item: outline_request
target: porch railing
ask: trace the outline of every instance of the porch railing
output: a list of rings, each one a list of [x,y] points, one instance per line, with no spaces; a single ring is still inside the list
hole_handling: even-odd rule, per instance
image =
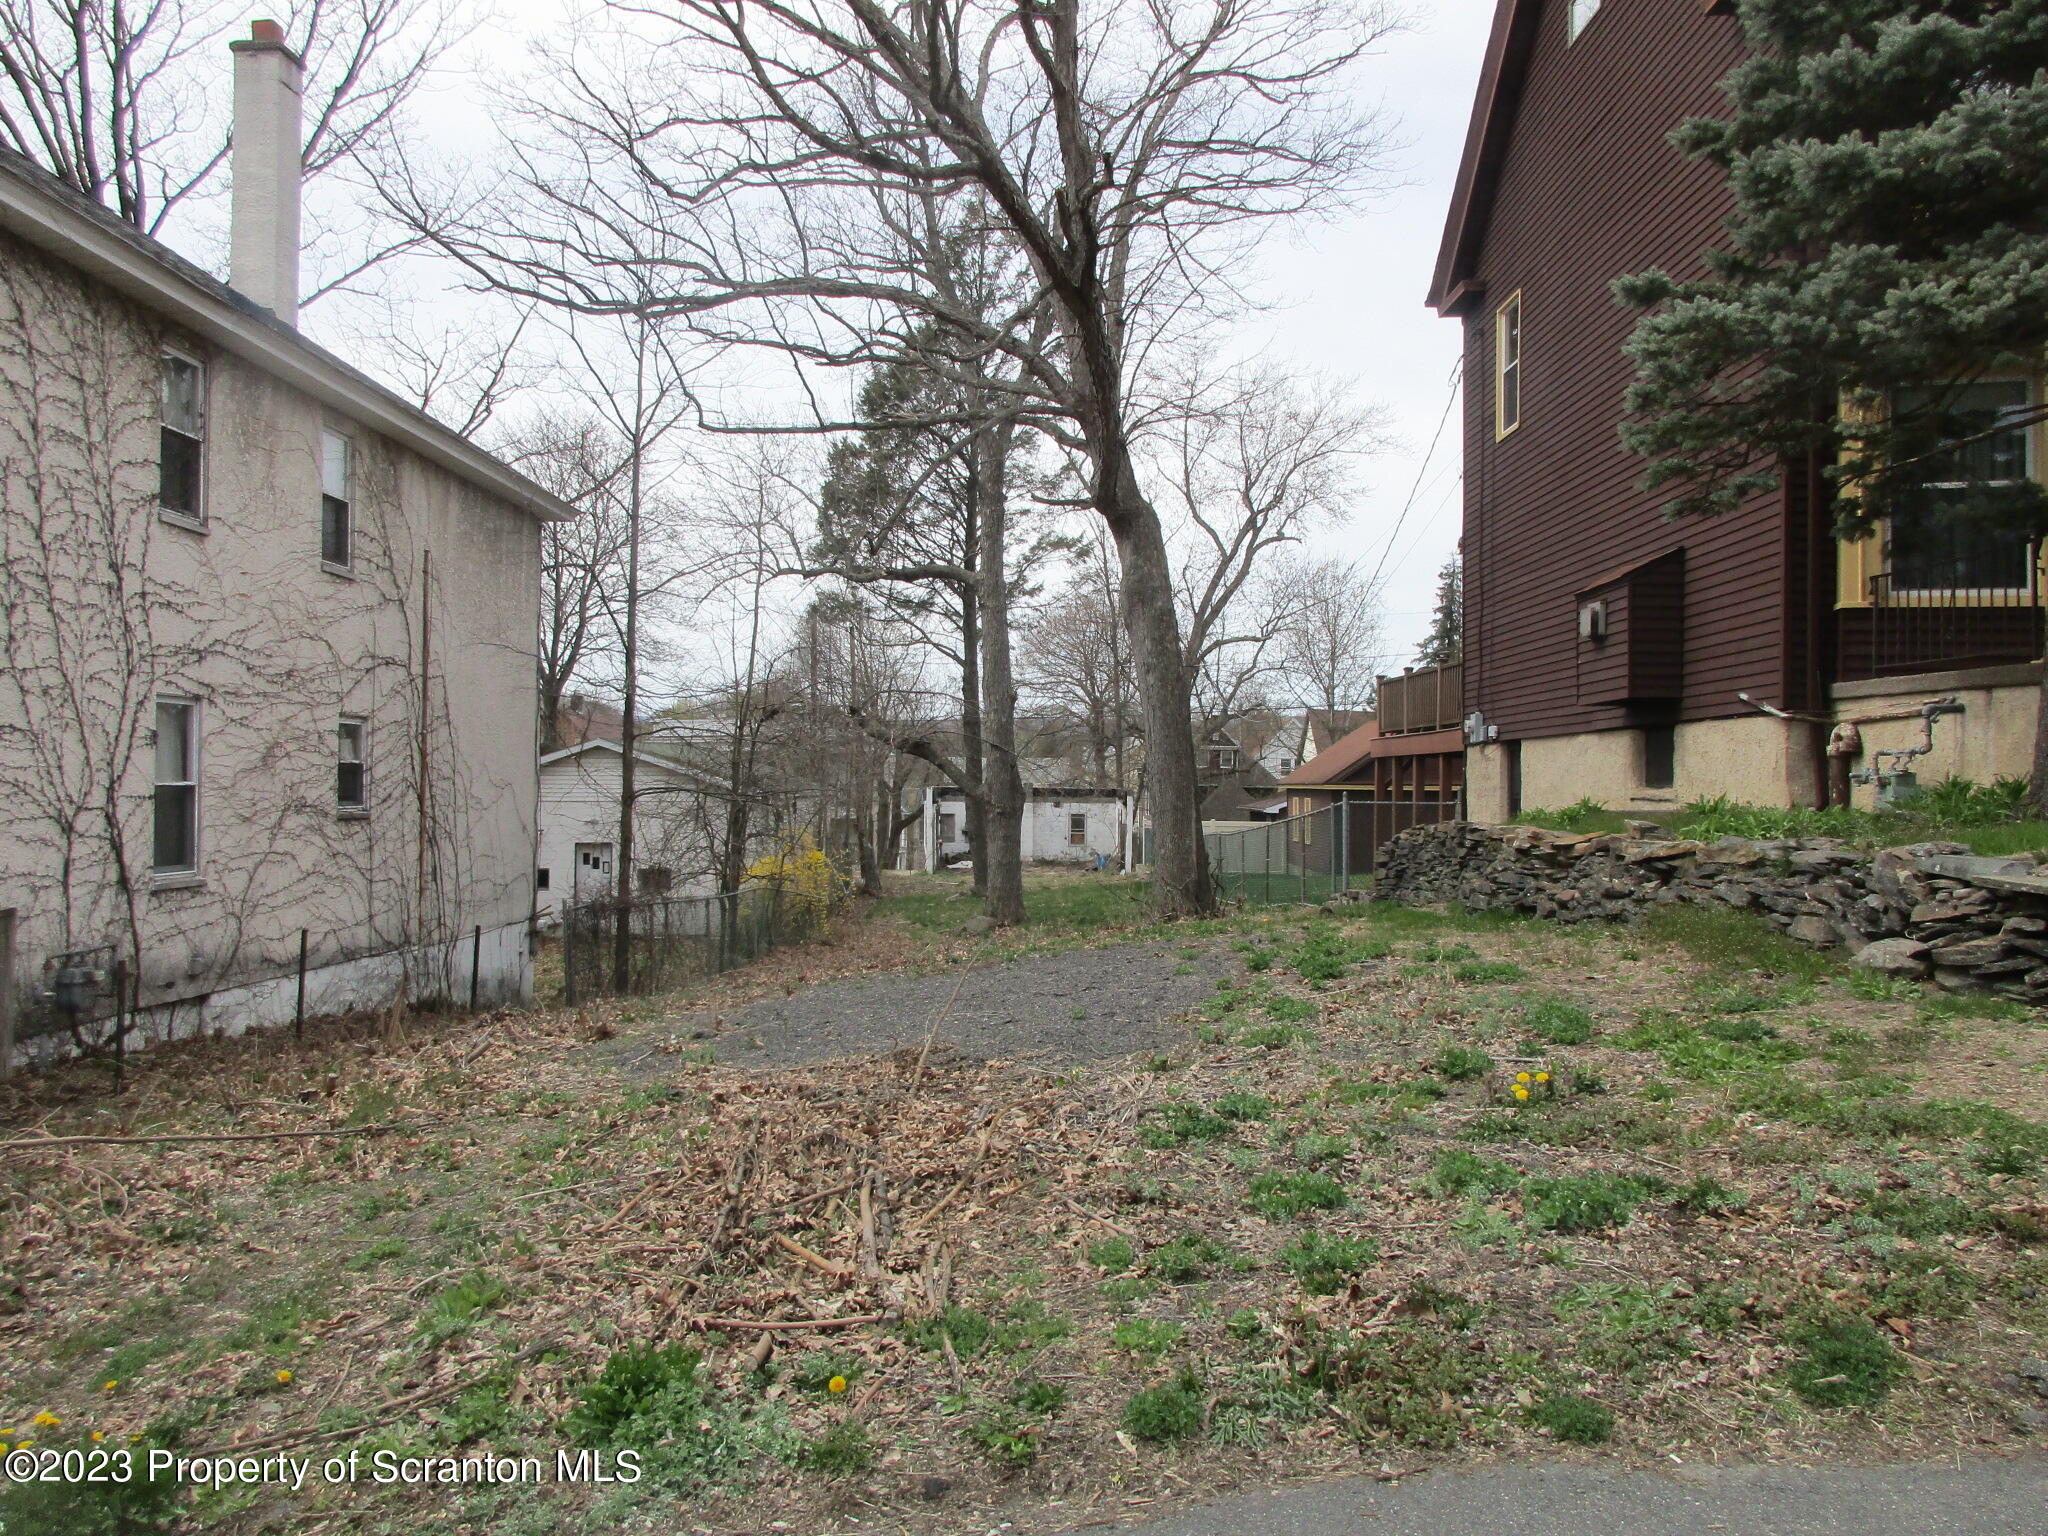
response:
[[[1867,632],[1862,646],[1845,645],[1843,660],[1852,666],[1860,659],[1864,676],[1875,677],[2031,660],[2041,655],[2044,630],[2043,592],[2037,564],[2030,559],[2019,586],[1959,586],[1936,588],[1909,585],[1894,571],[1881,572],[1868,580]]]

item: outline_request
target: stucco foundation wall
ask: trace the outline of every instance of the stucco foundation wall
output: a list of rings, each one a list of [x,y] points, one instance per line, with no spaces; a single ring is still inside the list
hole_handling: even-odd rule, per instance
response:
[[[1954,775],[1987,784],[2000,777],[2025,777],[2031,774],[2039,695],[2038,682],[1989,687],[1939,687],[1944,678],[1902,679],[1899,690],[1872,694],[1859,685],[1850,696],[1835,699],[1836,718],[1920,705],[1935,697],[1953,697],[1964,706],[1962,716],[1946,716],[1934,722],[1934,750],[1911,765],[1923,787]],[[1854,767],[1870,767],[1873,752],[1920,745],[1923,733],[1920,719],[1916,717],[1859,725],[1863,750]],[[1852,785],[1853,804],[1865,808],[1875,807],[1875,785]]]
[[[1563,807],[1588,798],[1612,810],[1667,811],[1692,801],[1722,795],[1741,803],[1779,807],[1813,803],[1815,777],[1805,725],[1760,715],[1750,718],[1684,723],[1676,726],[1674,785],[1656,789],[1643,786],[1643,732],[1627,729],[1523,740],[1521,805],[1526,809]],[[1506,819],[1506,750],[1495,745],[1468,754],[1471,814],[1478,819]]]

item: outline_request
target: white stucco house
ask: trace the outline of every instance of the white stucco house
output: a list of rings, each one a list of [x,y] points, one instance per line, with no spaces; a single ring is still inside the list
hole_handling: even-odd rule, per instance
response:
[[[544,924],[557,921],[561,904],[595,901],[613,893],[616,880],[623,750],[619,742],[596,739],[540,757],[539,836],[536,864],[536,910]],[[705,804],[696,781],[679,762],[655,749],[635,750],[634,894],[684,896],[713,894],[710,848],[701,820]]]
[[[288,1021],[295,1015],[443,996],[491,1002],[529,996],[537,800],[535,670],[541,525],[574,510],[297,332],[300,64],[271,22],[235,46],[231,285],[220,282],[24,160],[0,151],[0,948],[0,993],[31,1056],[66,1038],[104,1039],[111,1020],[130,1019],[129,1043]]]

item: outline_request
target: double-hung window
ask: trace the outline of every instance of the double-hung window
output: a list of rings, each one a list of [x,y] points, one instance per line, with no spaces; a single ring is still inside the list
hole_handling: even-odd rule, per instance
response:
[[[1900,391],[1893,404],[1901,425],[1893,446],[1904,483],[1895,496],[1887,546],[1891,593],[1970,592],[1992,597],[2027,592],[2031,587],[2032,548],[2025,537],[1982,513],[1978,504],[2033,474],[2030,451],[2032,390],[2026,379],[1983,380],[1938,397],[1931,391]]]
[[[1085,813],[1069,813],[1068,843],[1074,846],[1085,846],[1087,842],[1087,818]]]
[[[161,357],[160,462],[159,506],[167,514],[196,524],[204,521],[203,450],[204,438],[205,376],[202,364],[176,353],[166,352]]]
[[[178,699],[157,700],[154,751],[154,824],[152,873],[161,877],[196,873],[198,866],[199,807],[199,761],[198,706],[194,701]]]
[[[1495,330],[1496,438],[1503,438],[1520,425],[1522,412],[1521,368],[1522,364],[1522,296],[1518,291],[1497,309]]]
[[[336,762],[336,804],[338,813],[345,815],[363,815],[368,810],[366,775],[366,723],[359,719],[343,717],[338,723]]]
[[[352,443],[346,435],[325,429],[321,436],[321,559],[325,566],[345,570],[352,566],[353,525],[352,520]]]

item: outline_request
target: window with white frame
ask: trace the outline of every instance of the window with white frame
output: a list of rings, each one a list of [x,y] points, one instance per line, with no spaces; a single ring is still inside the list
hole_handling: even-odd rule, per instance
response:
[[[199,766],[198,707],[195,701],[176,699],[157,700],[154,751],[154,824],[152,872],[158,875],[188,874],[197,871],[199,819]]]
[[[1085,846],[1087,842],[1087,815],[1083,812],[1069,813],[1068,841],[1071,846]]]
[[[343,814],[365,814],[368,808],[366,774],[366,723],[360,719],[344,717],[337,724],[336,774],[337,810]]]
[[[321,558],[325,565],[346,569],[352,565],[352,444],[348,437],[336,431],[324,430],[321,437],[322,494],[321,499]]]
[[[1585,28],[1600,8],[1601,0],[1570,0],[1568,12],[1568,41],[1576,41]]]
[[[1521,416],[1521,371],[1523,338],[1521,293],[1517,292],[1501,305],[1496,315],[1495,359],[1496,365],[1496,436],[1501,439],[1519,427]]]
[[[1938,396],[1928,390],[1900,391],[1893,403],[1902,423],[1895,446],[1903,467],[1912,466],[1912,481],[1898,491],[1886,534],[1891,592],[1975,592],[1991,595],[2026,591],[2031,585],[2032,548],[2025,537],[1973,511],[1973,504],[2036,473],[2031,454],[2033,390],[2027,379],[1982,380]]]
[[[203,471],[205,380],[202,364],[181,355],[166,351],[161,358],[160,462],[159,506],[166,512],[196,522],[204,520]]]

